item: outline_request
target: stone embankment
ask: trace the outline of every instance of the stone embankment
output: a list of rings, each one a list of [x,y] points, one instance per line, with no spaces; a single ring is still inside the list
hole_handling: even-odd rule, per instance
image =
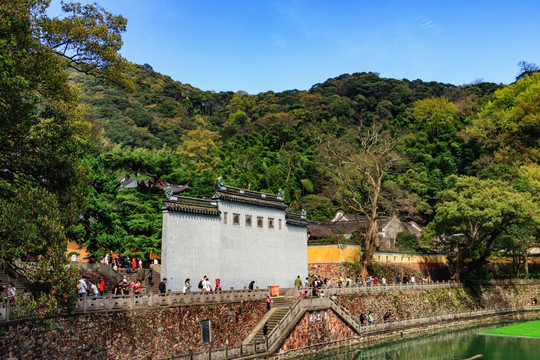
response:
[[[86,311],[79,314],[45,321],[31,320],[22,320],[0,323],[0,354],[4,357],[23,359],[45,358],[50,359],[81,358],[136,359],[190,358],[189,351],[207,354],[208,349],[212,349],[212,359],[216,359],[220,349],[239,347],[266,314],[264,299],[246,301],[200,304],[191,303],[140,309]],[[369,338],[378,341],[387,337],[413,334],[420,329],[446,328],[448,324],[464,324],[470,321],[482,321],[500,316],[513,316],[517,314],[534,314],[526,316],[538,316],[540,312],[533,310],[517,310],[525,305],[534,297],[538,298],[540,294],[540,282],[531,282],[520,284],[508,284],[502,283],[483,286],[480,292],[472,293],[455,283],[442,287],[407,286],[402,288],[390,287],[379,289],[325,289],[328,298],[331,294],[337,294],[338,305],[323,306],[327,301],[312,302],[311,308],[306,308],[304,312],[297,311],[297,316],[285,326],[275,325],[283,333],[279,336],[273,333],[269,336],[272,340],[278,337],[280,342],[273,341],[272,346],[279,345],[275,351],[280,351],[292,356],[297,349],[319,349],[364,341]],[[376,315],[374,325],[370,327],[360,327],[360,335],[350,324],[358,320],[361,313],[371,311]],[[201,324],[205,319],[210,321],[210,343],[203,342]],[[382,324],[382,315],[389,310],[402,321],[391,324]],[[249,344],[240,349],[255,349],[259,352],[266,352],[265,344]],[[422,321],[432,315],[450,316],[444,320],[440,317],[428,323]],[[220,353],[230,358],[233,354],[225,350]],[[490,309],[482,313],[480,309]],[[453,316],[447,314],[462,314]]]

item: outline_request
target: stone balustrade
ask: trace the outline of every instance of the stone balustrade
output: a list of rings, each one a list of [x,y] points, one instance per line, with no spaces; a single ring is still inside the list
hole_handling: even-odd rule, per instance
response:
[[[178,293],[118,296],[111,295],[96,297],[85,296],[79,300],[73,313],[79,313],[100,311],[133,310],[139,310],[156,307],[224,303],[261,300],[270,294],[269,289],[257,289],[252,291],[246,290],[231,290],[210,294],[195,292],[188,294]],[[369,294],[390,291],[418,290],[429,289],[454,288],[461,287],[462,283],[451,281],[445,282],[433,282],[421,284],[397,284],[362,286],[321,287],[327,297],[345,295]],[[12,320],[24,317],[24,309],[11,307],[7,304],[0,304],[0,322]],[[494,280],[484,283],[488,285],[497,285],[501,286],[514,285],[540,285],[540,279],[505,279],[503,280]],[[288,289],[288,295],[296,296],[299,291],[305,291],[309,295],[313,288],[303,287],[299,289],[295,288]],[[91,264],[93,269],[100,264]]]
[[[328,287],[322,286],[319,290],[324,292],[326,296],[338,295],[346,295],[369,294],[392,291],[400,291],[426,289],[458,288],[463,286],[463,283],[450,280],[450,281],[433,282],[412,284],[412,283],[402,284],[404,283],[383,285],[381,284],[368,286],[364,285],[341,286],[341,287],[334,286]],[[540,279],[499,279],[483,282],[482,285],[499,285],[503,286],[508,285],[540,285]],[[293,296],[297,296],[299,292],[306,292],[308,295],[312,293],[312,287],[302,287],[298,289],[293,288],[288,291],[287,295]]]
[[[269,289],[257,289],[253,290],[231,290],[213,293],[194,292],[189,294],[179,293],[154,294],[142,295],[115,296],[110,294],[105,296],[84,296],[78,300],[75,309],[70,313],[77,314],[92,312],[103,312],[123,310],[142,310],[151,308],[190,305],[229,303],[244,301],[256,301],[265,299],[270,294]],[[0,305],[0,322],[24,318],[24,309],[20,307],[12,307],[8,303]]]
[[[385,331],[395,329],[400,329],[450,321],[465,319],[470,319],[480,317],[489,317],[489,316],[515,312],[532,310],[536,311],[540,310],[539,306],[531,305],[527,305],[525,306],[517,306],[496,308],[468,311],[447,313],[426,317],[399,320],[395,321],[375,323],[365,325],[361,325],[361,333],[364,335],[374,332]]]

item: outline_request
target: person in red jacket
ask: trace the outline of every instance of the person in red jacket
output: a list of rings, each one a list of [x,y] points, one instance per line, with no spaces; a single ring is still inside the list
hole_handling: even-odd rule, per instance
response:
[[[99,293],[102,295],[104,294],[104,291],[105,283],[103,278],[101,278],[99,283],[98,286]]]

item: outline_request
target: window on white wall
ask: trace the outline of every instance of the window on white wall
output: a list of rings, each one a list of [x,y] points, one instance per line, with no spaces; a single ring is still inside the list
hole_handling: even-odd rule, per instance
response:
[[[247,227],[251,227],[252,225],[252,216],[250,215],[246,215],[245,218],[245,226]]]
[[[268,218],[268,228],[270,229],[274,229],[274,219],[272,218]]]
[[[282,228],[282,219],[279,219],[278,222],[278,229],[281,230]]]
[[[227,220],[228,214],[229,213],[225,212],[223,214],[223,223],[226,224],[227,224]]]
[[[257,219],[257,227],[259,228],[263,228],[263,217],[258,216]]]
[[[240,214],[233,214],[233,224],[236,225],[240,225]]]

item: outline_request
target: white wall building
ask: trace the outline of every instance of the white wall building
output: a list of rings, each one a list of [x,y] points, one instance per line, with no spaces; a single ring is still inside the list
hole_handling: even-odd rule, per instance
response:
[[[275,285],[282,287],[294,287],[294,281],[299,274],[302,279],[308,276],[307,257],[307,223],[304,215],[289,213],[282,196],[268,194],[219,185],[212,199],[199,199],[184,197],[173,197],[163,203],[162,258],[161,277],[167,278],[167,288],[175,291],[182,290],[186,278],[191,278],[192,290],[197,290],[197,285],[202,276],[207,275],[213,285],[216,278],[220,278],[223,290],[231,288],[240,289],[248,286],[251,281],[255,280],[255,286],[264,287]]]

